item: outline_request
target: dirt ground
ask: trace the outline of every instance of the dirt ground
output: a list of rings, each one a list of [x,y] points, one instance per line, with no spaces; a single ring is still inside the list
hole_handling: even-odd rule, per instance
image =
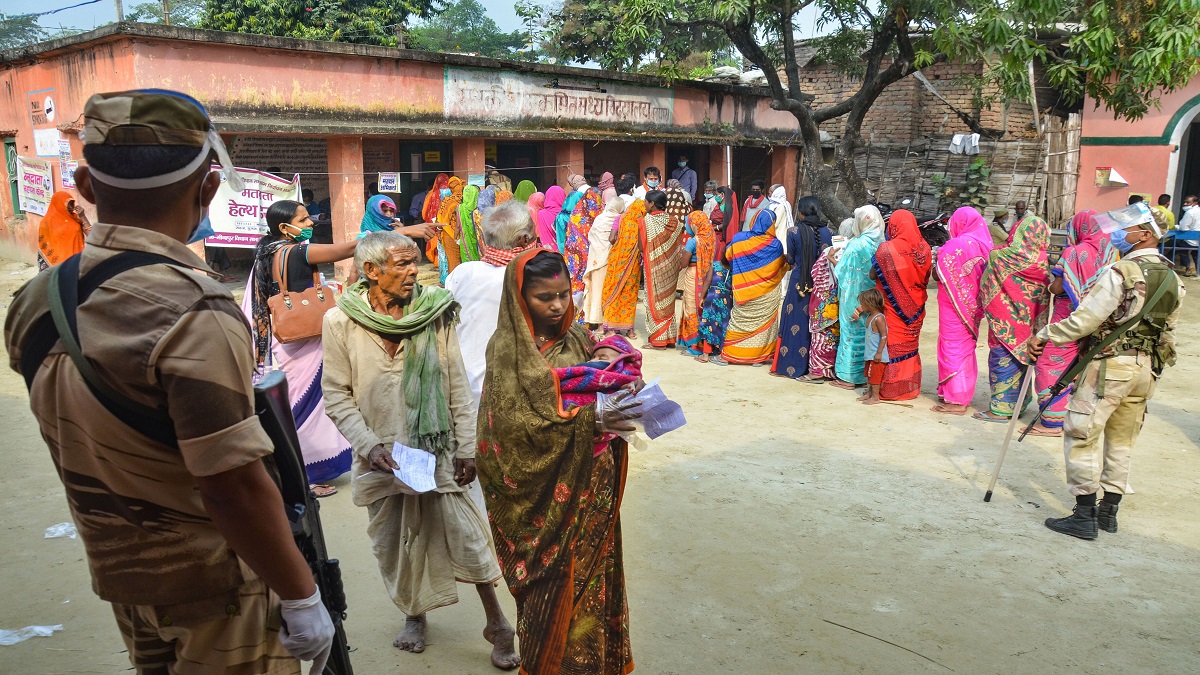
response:
[[[1041,520],[1068,512],[1072,502],[1063,483],[1061,440],[1033,438],[1011,448],[993,502],[981,501],[1005,427],[929,412],[936,384],[936,302],[931,297],[923,334],[924,392],[911,409],[890,405],[863,407],[845,390],[772,378],[762,368],[705,366],[673,353],[647,353],[644,371],[685,407],[689,425],[634,453],[622,513],[634,656],[639,672],[660,674],[834,672],[1200,672],[1200,618],[1193,595],[1200,566],[1200,468],[1198,408],[1200,298],[1188,301],[1179,333],[1180,364],[1163,377],[1135,454],[1135,494],[1121,504],[1121,532],[1089,543],[1051,533]],[[0,373],[4,473],[0,533],[0,628],[63,624],[63,632],[0,648],[0,673],[119,673],[131,670],[108,608],[92,594],[80,541],[43,538],[44,528],[69,519],[67,504],[31,415],[21,378],[7,369]],[[481,606],[472,589],[461,585],[462,602],[431,613],[428,648],[421,656],[398,652],[390,643],[404,621],[384,592],[365,532],[366,513],[352,505],[345,477],[341,493],[321,503],[331,553],[341,559],[350,608],[347,628],[356,672],[490,673]],[[28,265],[0,261],[0,305],[33,271]],[[515,611],[507,592],[501,593],[510,619]],[[987,397],[984,374],[974,402]]]

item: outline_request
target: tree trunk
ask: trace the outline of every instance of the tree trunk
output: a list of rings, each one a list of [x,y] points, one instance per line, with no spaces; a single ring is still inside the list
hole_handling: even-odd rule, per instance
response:
[[[852,215],[852,209],[848,208],[837,196],[833,176],[834,168],[825,164],[819,126],[813,118],[810,110],[805,106],[791,110],[798,122],[803,144],[801,151],[808,193],[819,198],[824,214],[834,223]],[[802,195],[792,195],[793,202]]]

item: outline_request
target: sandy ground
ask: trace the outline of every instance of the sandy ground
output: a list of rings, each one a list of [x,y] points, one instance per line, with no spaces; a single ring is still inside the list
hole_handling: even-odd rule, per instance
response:
[[[861,407],[846,391],[772,378],[762,368],[705,366],[673,353],[647,353],[644,370],[684,405],[690,424],[633,455],[623,515],[633,648],[639,672],[663,674],[837,672],[1200,672],[1195,636],[1200,630],[1194,595],[1200,564],[1200,517],[1194,499],[1200,485],[1196,381],[1200,300],[1189,301],[1179,333],[1180,363],[1161,382],[1133,463],[1137,493],[1122,504],[1120,533],[1087,543],[1051,533],[1041,520],[1069,511],[1059,440],[1032,438],[1011,449],[993,502],[981,501],[1005,427],[929,412],[936,383],[936,302],[931,298],[923,336],[924,394],[911,409],[888,405]],[[69,519],[67,505],[30,413],[21,378],[6,369],[0,375],[3,423],[3,524],[0,528],[0,629],[63,623],[63,632],[0,648],[0,673],[119,673],[131,670],[109,610],[93,596],[79,540],[42,538],[44,528]],[[332,555],[341,558],[350,606],[347,626],[356,672],[490,673],[481,606],[472,589],[461,585],[462,602],[431,613],[428,650],[422,655],[403,654],[390,645],[403,620],[383,591],[365,532],[366,513],[352,505],[344,478],[341,493],[321,502]],[[0,303],[33,272],[27,265],[0,262]],[[987,383],[982,380],[975,404],[984,402]],[[502,594],[510,619],[515,614],[511,598]]]

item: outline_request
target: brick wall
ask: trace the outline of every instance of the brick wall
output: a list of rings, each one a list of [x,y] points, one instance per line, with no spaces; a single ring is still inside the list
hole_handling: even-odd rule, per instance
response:
[[[969,129],[948,106],[933,95],[912,75],[887,87],[866,116],[862,129],[863,139],[875,143],[909,143],[937,135],[969,133]],[[989,129],[1005,129],[1007,138],[1032,137],[1032,108],[1027,102],[1011,101],[1006,108],[1002,102],[993,102],[990,107],[979,108],[971,78],[976,78],[982,73],[983,65],[979,63],[971,64],[942,63],[925,68],[922,72],[938,92],[958,109],[977,116],[982,126]],[[827,64],[811,64],[800,70],[801,89],[816,96],[814,107],[822,107],[842,101],[854,94],[860,86],[860,81],[846,76]],[[836,137],[841,135],[844,124],[843,117],[824,123],[821,128]]]

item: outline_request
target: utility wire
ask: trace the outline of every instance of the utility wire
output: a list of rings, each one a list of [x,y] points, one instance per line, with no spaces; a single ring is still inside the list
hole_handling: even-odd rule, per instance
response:
[[[87,1],[66,7],[41,12],[4,16],[5,21],[16,19],[32,17],[38,17],[53,14],[75,8],[99,3],[102,0],[87,0]]]

